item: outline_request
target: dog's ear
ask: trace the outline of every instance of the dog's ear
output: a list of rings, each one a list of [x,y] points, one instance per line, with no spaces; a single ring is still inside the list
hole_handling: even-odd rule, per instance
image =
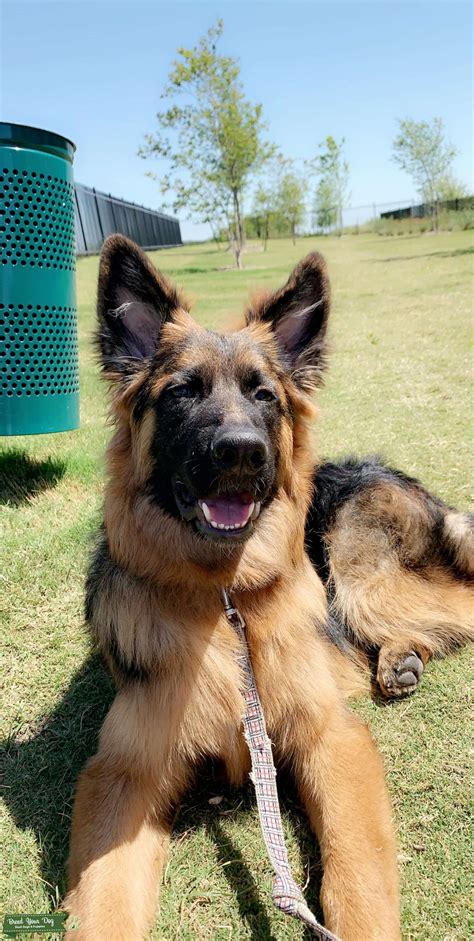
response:
[[[270,325],[278,342],[284,362],[297,386],[304,391],[310,392],[321,383],[326,362],[326,332],[330,306],[330,288],[325,261],[319,253],[310,253],[296,266],[286,284],[274,293],[259,297],[251,306],[247,315],[247,323],[264,322]]]
[[[103,370],[109,378],[127,379],[139,372],[156,351],[161,327],[183,303],[177,291],[153,266],[143,251],[132,241],[121,235],[113,235],[105,240],[100,260],[97,310],[99,323],[96,338]]]

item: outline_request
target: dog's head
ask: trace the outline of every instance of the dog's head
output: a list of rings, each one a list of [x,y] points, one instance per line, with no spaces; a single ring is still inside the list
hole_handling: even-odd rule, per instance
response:
[[[127,477],[137,496],[179,523],[195,539],[230,548],[250,539],[282,488],[288,490],[295,472],[295,426],[309,410],[309,395],[320,379],[324,362],[325,335],[329,308],[329,288],[324,261],[319,254],[308,255],[294,270],[285,286],[274,293],[259,296],[248,309],[244,329],[224,335],[203,329],[191,318],[185,299],[153,266],[139,247],[120,235],[107,239],[101,257],[98,296],[98,343],[104,372],[113,384],[116,416],[122,429],[121,447],[128,449]]]

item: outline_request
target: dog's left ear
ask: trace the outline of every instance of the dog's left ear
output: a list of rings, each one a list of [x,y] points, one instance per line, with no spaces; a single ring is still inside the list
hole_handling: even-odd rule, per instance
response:
[[[100,259],[97,306],[98,324],[96,340],[104,373],[112,380],[128,380],[141,371],[157,350],[163,324],[172,319],[175,312],[184,306],[184,302],[173,285],[154,267],[141,248],[123,235],[113,235],[105,240]]]
[[[247,323],[263,322],[269,324],[274,332],[283,356],[284,361],[296,385],[305,392],[310,392],[321,383],[326,363],[326,332],[330,306],[330,288],[325,261],[319,253],[310,253],[296,266],[286,284],[279,290],[258,299],[250,308],[247,314]]]

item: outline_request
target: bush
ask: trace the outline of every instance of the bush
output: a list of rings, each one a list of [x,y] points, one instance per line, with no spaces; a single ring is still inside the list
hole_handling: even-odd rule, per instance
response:
[[[432,229],[432,221],[430,217],[417,218],[413,217],[394,220],[389,218],[385,219],[378,218],[370,221],[361,227],[361,231],[374,232],[382,236],[421,234]],[[443,231],[450,231],[474,229],[474,208],[468,207],[459,210],[442,210],[439,214],[439,229]],[[348,227],[347,232],[353,232],[352,228]]]

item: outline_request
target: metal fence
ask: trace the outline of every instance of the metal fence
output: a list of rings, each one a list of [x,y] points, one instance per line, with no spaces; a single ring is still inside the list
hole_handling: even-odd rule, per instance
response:
[[[92,254],[100,252],[104,239],[110,234],[118,232],[129,237],[142,247],[149,249],[171,247],[182,244],[179,220],[170,216],[112,196],[80,184],[75,184],[75,215],[77,255]]]
[[[420,204],[414,199],[408,198],[390,202],[375,202],[359,205],[343,206],[342,211],[342,228],[348,230],[355,229],[379,219],[383,220],[409,218],[420,218],[433,215],[433,204]],[[317,210],[307,205],[303,222],[298,227],[297,232],[301,235],[329,233],[338,229],[337,217],[338,213],[338,207],[331,207],[334,221],[327,225],[321,224]],[[440,201],[438,205],[439,211],[446,210],[459,212],[463,210],[474,210],[474,196],[469,196],[452,200]]]
[[[386,219],[397,219],[413,217],[416,218],[423,218],[427,216],[433,216],[435,207],[433,203],[424,203],[415,206],[413,204],[396,210],[392,210],[380,213],[380,217]],[[438,206],[438,211],[461,211],[465,209],[474,209],[474,196],[439,201]]]

